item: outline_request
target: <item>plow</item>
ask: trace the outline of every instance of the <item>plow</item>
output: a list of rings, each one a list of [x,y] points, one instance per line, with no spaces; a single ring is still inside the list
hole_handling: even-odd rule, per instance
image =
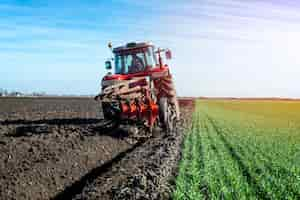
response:
[[[160,127],[168,132],[172,132],[176,126],[176,122],[180,119],[180,114],[178,102],[172,76],[168,65],[164,63],[164,59],[171,59],[171,51],[168,49],[155,49],[154,45],[150,43],[130,43],[113,49],[111,43],[108,47],[112,50],[114,57],[105,62],[106,69],[110,71],[103,78],[101,84],[101,93],[95,97],[95,100],[101,102],[104,118],[115,122],[119,124],[131,124],[146,127],[151,133],[154,127]],[[114,61],[114,70],[111,62]],[[164,58],[161,54],[165,54]]]

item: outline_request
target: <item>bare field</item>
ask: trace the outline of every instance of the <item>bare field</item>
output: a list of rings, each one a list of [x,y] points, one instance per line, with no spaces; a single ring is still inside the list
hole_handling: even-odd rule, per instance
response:
[[[180,101],[182,113],[182,119],[175,134],[167,135],[157,128],[151,138],[136,137],[144,133],[133,134],[121,128],[117,128],[102,119],[99,106],[93,99],[85,98],[0,98],[0,199],[121,199],[125,198],[146,199],[156,199],[167,198],[170,193],[168,185],[179,158],[180,148],[184,128],[188,125],[193,105],[191,98]]]

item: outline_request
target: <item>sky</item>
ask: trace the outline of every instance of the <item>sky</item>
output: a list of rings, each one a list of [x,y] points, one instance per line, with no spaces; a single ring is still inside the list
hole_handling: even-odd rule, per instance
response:
[[[188,1],[180,0],[155,0],[151,1],[131,0],[89,0],[85,1],[73,0],[51,0],[47,1],[29,0],[0,0],[0,88],[25,92],[42,91],[51,94],[73,94],[82,95],[97,94],[100,89],[101,78],[106,74],[104,63],[112,54],[106,46],[109,41],[115,46],[121,45],[131,41],[152,41],[156,46],[168,48],[172,50],[173,59],[168,63],[174,76],[176,87],[180,96],[200,96],[263,97],[300,97],[300,2],[288,0],[271,0],[267,1],[251,0],[192,0]]]

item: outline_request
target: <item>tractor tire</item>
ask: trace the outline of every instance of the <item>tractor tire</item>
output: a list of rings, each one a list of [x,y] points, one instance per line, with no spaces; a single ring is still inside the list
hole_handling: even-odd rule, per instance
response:
[[[118,111],[115,109],[114,109],[113,105],[109,104],[111,103],[103,102],[102,104],[102,108],[103,116],[105,120],[118,121],[119,121],[119,111]]]
[[[159,101],[159,115],[160,123],[162,124],[162,128],[168,133],[172,132],[174,130],[175,122],[175,121],[172,116],[172,107],[170,103],[169,103],[167,98],[165,97],[161,97]]]

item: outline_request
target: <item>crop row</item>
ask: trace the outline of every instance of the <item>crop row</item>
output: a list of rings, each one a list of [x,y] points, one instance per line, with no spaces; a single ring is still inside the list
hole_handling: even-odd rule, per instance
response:
[[[184,144],[183,155],[179,168],[179,174],[176,180],[176,187],[173,195],[174,199],[300,199],[300,172],[299,168],[300,156],[299,152],[300,144],[300,134],[298,124],[300,118],[295,117],[293,108],[289,110],[287,116],[291,116],[291,118],[281,118],[277,113],[273,111],[278,102],[272,102],[274,105],[266,109],[265,102],[256,102],[256,107],[246,102],[200,101],[199,101],[196,106],[196,110],[193,117],[192,125],[186,136]],[[293,105],[298,108],[298,104]],[[250,110],[249,106],[253,106]]]

